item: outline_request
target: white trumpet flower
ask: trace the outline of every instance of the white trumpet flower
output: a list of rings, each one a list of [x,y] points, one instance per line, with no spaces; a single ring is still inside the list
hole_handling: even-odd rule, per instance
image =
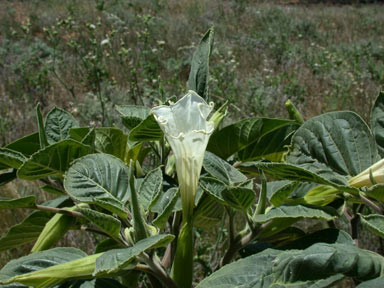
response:
[[[348,181],[351,186],[358,188],[365,186],[371,186],[377,183],[384,183],[384,159],[381,159],[381,160],[377,162],[362,172],[352,178]]]
[[[193,91],[189,91],[188,93],[175,103],[168,106],[163,105],[153,108],[152,111],[156,120],[159,124],[167,139],[171,147],[175,157],[176,163],[176,170],[178,178],[184,216],[189,217],[192,215],[194,201],[205,152],[209,138],[214,129],[214,123],[206,120],[213,108],[213,103],[207,104],[204,99]]]

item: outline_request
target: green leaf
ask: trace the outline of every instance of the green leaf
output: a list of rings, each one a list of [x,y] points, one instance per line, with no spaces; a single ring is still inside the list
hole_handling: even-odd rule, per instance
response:
[[[378,235],[382,238],[384,238],[384,216],[382,215],[373,214],[371,215],[363,215],[359,214],[360,216],[361,223],[369,230],[374,233]]]
[[[161,167],[158,167],[148,173],[140,184],[138,191],[139,200],[141,205],[145,211],[149,211],[159,196],[162,190],[162,184],[163,178],[162,174]]]
[[[233,208],[245,211],[254,203],[256,197],[255,192],[251,189],[245,187],[241,187],[237,186],[239,187],[231,187],[225,190],[222,195],[226,203]]]
[[[206,194],[203,196],[194,212],[194,217],[193,222],[195,227],[202,229],[210,229],[215,226],[222,221],[225,211],[224,206],[217,202],[212,196]]]
[[[130,131],[129,136],[129,140],[134,142],[155,141],[161,140],[163,137],[163,133],[157,122],[154,117],[153,114],[151,114],[146,118],[138,125]]]
[[[76,211],[80,212],[87,219],[98,227],[103,231],[109,235],[115,238],[118,238],[119,236],[120,231],[121,227],[121,222],[113,216],[103,213],[91,209],[83,208],[77,208]]]
[[[73,198],[81,202],[88,203],[94,203],[114,213],[120,214],[122,218],[126,216],[125,203],[130,199],[129,186],[129,169],[120,159],[108,154],[90,154],[79,159],[74,162],[65,175],[64,180],[64,188]]]
[[[255,215],[253,218],[254,222],[259,223],[265,223],[271,220],[278,219],[282,218],[287,219],[291,218],[296,219],[306,218],[319,219],[323,220],[328,221],[334,220],[338,216],[336,211],[335,211],[329,207],[326,207],[330,209],[321,208],[323,209],[318,208],[314,208],[308,207],[302,205],[298,205],[294,206],[281,206],[273,208],[265,214]]]
[[[355,242],[347,232],[338,229],[328,228],[330,229],[325,229],[314,232],[315,233],[308,234],[294,241],[292,241],[285,245],[280,248],[284,250],[297,249],[305,249],[317,243],[326,243],[331,244],[335,243],[354,246]]]
[[[337,243],[346,245],[350,245],[354,246],[355,242],[347,232],[341,230],[330,228],[316,231],[315,233],[306,234],[301,230],[294,227],[290,227],[281,232],[276,234],[266,242],[256,240],[239,251],[243,258],[260,252],[268,248],[272,248],[276,247],[280,250],[305,249],[317,243],[326,243],[330,244]]]
[[[46,117],[45,124],[45,131],[48,143],[51,144],[67,139],[69,136],[69,130],[72,128],[77,128],[79,125],[76,119],[68,112],[59,108],[55,107],[50,110]]]
[[[246,181],[247,177],[227,162],[223,160],[214,154],[207,151],[205,154],[203,165],[204,169],[211,175],[216,178],[222,181],[228,185],[232,184]]]
[[[122,124],[123,122],[124,126],[130,130],[137,126],[138,125],[144,120],[145,120],[150,113],[150,109],[149,108],[145,106],[129,105],[116,105],[116,109],[117,111],[120,115],[122,119]]]
[[[348,185],[347,177],[345,177],[327,169],[328,170],[318,171],[314,172],[306,169],[301,166],[285,163],[252,162],[243,163],[240,169],[252,174],[259,174],[258,168],[262,170],[269,176],[276,179],[284,179],[294,181],[307,182],[311,182],[325,185],[329,185],[344,191],[354,194],[358,193],[357,189]]]
[[[90,153],[90,147],[82,144],[73,140],[67,139],[51,145],[35,153],[27,160],[23,164],[18,171],[18,177],[22,179],[31,180],[35,180],[50,176],[62,176],[69,167],[71,162],[76,159]]]
[[[370,187],[365,191],[366,195],[377,200],[382,202],[383,204],[384,202],[384,184],[377,184]]]
[[[174,235],[162,235],[160,234],[141,240],[131,247],[122,249],[116,249],[105,252],[103,255],[96,260],[96,265],[94,273],[95,277],[101,274],[108,274],[115,273],[126,268],[134,259],[142,253],[147,250],[165,246],[169,243],[174,239]]]
[[[62,194],[66,195],[65,191],[61,190],[60,189],[47,184],[48,185],[45,185],[41,187],[40,188],[44,191],[48,193],[59,195],[64,195]]]
[[[276,181],[267,183],[267,194],[269,194],[269,200],[272,205],[276,207],[283,205],[286,201],[286,200],[293,191],[297,188],[300,183],[301,182],[296,182],[284,180],[282,181]]]
[[[0,251],[4,251],[12,248],[19,247],[25,244],[36,240],[44,228],[46,223],[51,219],[52,215],[51,213],[40,211],[35,211],[27,217],[21,223],[14,226],[10,228],[7,234],[0,239]]]
[[[9,168],[13,168],[18,169],[23,163],[27,158],[21,153],[7,148],[0,148],[0,169]]]
[[[20,208],[34,208],[35,206],[36,197],[34,196],[26,196],[28,197],[18,198],[17,199],[11,198],[6,198],[0,197],[0,209]]]
[[[88,127],[82,127],[78,128],[73,128],[69,129],[69,137],[72,139],[82,143],[82,142],[87,135],[88,135],[91,130],[95,130]],[[92,145],[89,143],[85,145]]]
[[[259,288],[268,287],[314,288],[331,287],[340,280],[345,277],[352,277],[364,280],[374,278],[380,276],[383,268],[383,257],[373,252],[361,249],[351,245],[318,243],[304,250],[297,250],[281,251],[269,249],[227,265],[212,274],[200,283],[196,288],[216,288],[245,287]]]
[[[108,278],[97,278],[99,279],[87,280],[79,280],[75,282],[73,286],[67,287],[70,288],[119,288],[126,288],[126,286],[124,286],[119,282],[116,280]],[[62,284],[65,285],[65,284],[66,283]],[[57,287],[60,288],[62,287]]]
[[[114,249],[122,248],[122,244],[113,239],[109,238],[108,238],[98,243],[95,250],[95,254],[105,252],[109,250]]]
[[[8,172],[0,173],[0,186],[4,185],[17,178],[17,171],[16,169],[12,169]]]
[[[160,228],[164,228],[166,222],[173,211],[173,209],[177,201],[178,197],[178,188],[169,188],[166,192],[160,194],[160,195],[154,206],[153,206],[151,210],[156,213],[157,213],[157,217],[152,221],[154,225],[155,225]]]
[[[376,145],[370,130],[366,123],[355,112],[331,112],[313,118],[305,122],[295,133],[292,138],[291,149],[287,156],[286,161],[291,164],[299,166],[302,168],[322,176],[329,175],[333,173],[339,176],[355,176],[379,160]]]
[[[384,91],[380,91],[380,92],[375,102],[370,115],[371,119],[370,118],[372,132],[374,136],[379,151],[382,156],[384,155],[384,101]]]
[[[269,133],[262,137],[256,142],[248,146],[244,149],[239,151],[238,154],[239,159],[244,162],[247,161],[252,161],[261,159],[265,159],[270,161],[279,162],[281,161],[284,154],[288,149],[287,147],[290,143],[292,134],[299,126],[296,124],[292,124],[290,125],[286,125],[275,130]]]
[[[263,240],[270,239],[275,239],[276,235],[276,234],[280,234],[292,228],[291,226],[303,218],[276,218],[271,221],[265,224],[264,224],[263,228],[257,236],[258,239],[265,239]]]
[[[34,253],[9,262],[0,270],[0,282],[6,282],[10,283],[15,282],[22,283],[28,285],[32,285],[35,287],[45,287],[40,285],[40,283],[43,283],[44,279],[27,280],[23,281],[22,278],[31,273],[44,270],[48,267],[54,266],[59,264],[68,262],[77,259],[87,256],[84,252],[78,249],[74,248],[69,248],[56,248],[49,250]]]
[[[134,176],[135,170],[134,164],[131,159],[129,170],[129,177],[130,197],[131,195],[130,202],[130,209],[132,216],[134,241],[137,242],[146,238],[151,235],[148,228],[142,207],[139,201],[139,198],[137,193],[136,184],[136,180]]]
[[[236,209],[243,210],[243,211],[247,210],[254,201],[256,196],[253,190],[249,188],[250,181],[246,181],[242,183],[238,186],[228,186],[223,182],[214,178],[208,177],[200,177],[200,186],[208,193],[221,203],[221,204],[229,206]]]
[[[278,256],[278,264],[274,267],[275,271],[279,271],[278,279],[284,283],[294,283],[300,281],[304,281],[320,279],[334,273],[340,273],[350,277],[355,277],[359,279],[370,279],[380,276],[383,268],[383,257],[371,251],[361,249],[355,246],[342,244],[326,244],[320,243],[311,246],[303,251],[295,252],[287,252]],[[306,267],[305,270],[301,268]]]
[[[205,34],[200,41],[196,50],[193,56],[191,64],[191,68],[187,85],[188,90],[192,90],[208,101],[209,101],[208,91],[209,71],[209,59],[213,44],[214,30],[212,26]]]
[[[294,125],[295,121],[279,119],[259,118],[255,117],[241,120],[226,127],[214,133],[210,138],[207,149],[209,151],[224,159],[225,159],[237,152],[246,148],[251,145],[255,144],[268,134],[289,125]],[[245,159],[250,157],[244,155]]]
[[[227,204],[224,198],[223,194],[227,188],[227,185],[223,182],[215,178],[209,177],[201,177],[200,180],[200,185],[204,191],[211,195],[213,197],[219,202],[224,205],[226,205]]]
[[[5,148],[13,150],[19,152],[28,157],[39,150],[40,149],[39,134],[37,133],[33,133],[29,135],[28,135],[17,140],[7,145]]]
[[[363,282],[356,286],[356,288],[380,288],[384,287],[384,277],[380,277],[367,281]]]
[[[44,148],[49,145],[46,134],[43,120],[42,115],[40,109],[40,104],[39,102],[36,106],[36,110],[38,127],[39,135],[40,147],[43,148]]]
[[[123,131],[117,128],[95,128],[95,146],[98,151],[116,156],[122,160],[124,160],[127,144],[128,136],[123,133]]]

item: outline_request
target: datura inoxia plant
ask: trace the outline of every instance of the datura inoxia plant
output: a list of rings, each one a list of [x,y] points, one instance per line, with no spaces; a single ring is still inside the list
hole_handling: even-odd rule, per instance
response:
[[[359,287],[384,287],[382,250],[370,251],[359,247],[358,237],[363,229],[381,239],[384,235],[384,139],[384,93],[380,93],[372,109],[369,126],[357,113],[345,111],[327,113],[305,121],[291,101],[286,103],[289,119],[251,117],[234,121],[228,112],[228,103],[216,103],[216,108],[209,100],[222,99],[226,95],[209,96],[209,64],[214,32],[211,27],[200,41],[194,54],[187,86],[175,103],[168,99],[153,107],[122,105],[116,107],[125,127],[82,127],[70,113],[55,107],[44,118],[38,105],[36,109],[38,131],[15,141],[0,149],[0,186],[18,178],[36,182],[44,195],[52,194],[43,204],[35,194],[18,198],[0,198],[0,209],[24,209],[29,212],[24,220],[1,234],[0,249],[3,253],[29,243],[34,243],[29,254],[6,263],[0,270],[0,287],[143,287],[200,288],[247,287],[251,288],[282,287],[333,287],[347,277]],[[90,241],[87,253],[76,247],[58,247],[69,233]]]

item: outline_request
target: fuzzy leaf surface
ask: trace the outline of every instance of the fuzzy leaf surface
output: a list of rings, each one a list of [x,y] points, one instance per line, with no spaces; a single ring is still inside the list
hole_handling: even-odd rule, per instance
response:
[[[129,169],[122,160],[108,154],[90,154],[79,159],[70,167],[65,175],[64,182],[64,188],[72,197],[79,201],[87,203],[94,203],[114,213],[119,213],[123,216],[125,212],[124,204],[130,199],[129,186]]]

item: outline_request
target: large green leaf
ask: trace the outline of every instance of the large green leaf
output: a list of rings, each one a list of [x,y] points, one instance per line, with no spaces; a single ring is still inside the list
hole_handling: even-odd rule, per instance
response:
[[[225,266],[211,275],[200,283],[196,288],[222,288],[243,287],[256,288],[279,287],[302,288],[312,288],[333,287],[334,284],[346,276],[364,280],[375,278],[381,275],[383,267],[383,257],[373,252],[361,249],[351,245],[318,243],[304,250],[295,250],[281,251],[269,249],[257,254],[248,257]]]
[[[371,118],[370,120],[371,124],[371,128],[380,153],[383,157],[384,153],[384,91],[381,91],[378,96],[375,102],[371,112]]]
[[[193,222],[195,227],[202,229],[210,229],[218,224],[223,219],[223,215],[225,215],[225,210],[223,205],[219,203],[211,196],[207,194],[204,194],[194,212],[194,217]]]
[[[295,133],[292,138],[291,149],[287,156],[286,161],[291,164],[300,166],[300,167],[322,176],[327,175],[333,172],[341,176],[355,176],[378,161],[378,154],[375,142],[370,130],[366,123],[356,113],[350,112],[331,112],[313,118],[305,122]]]
[[[39,134],[36,132],[21,138],[9,144],[4,148],[6,148],[19,152],[28,157],[29,156],[36,152],[40,149]]]
[[[39,102],[36,106],[36,112],[37,118],[38,130],[40,146],[42,148],[44,148],[49,145],[46,134],[44,124],[42,115],[40,109],[40,104]]]
[[[356,288],[380,288],[384,287],[384,277],[379,277],[374,279],[366,281],[356,286]]]
[[[22,153],[6,148],[0,148],[0,170],[6,168],[13,168],[18,169],[23,163],[26,159],[26,158]]]
[[[36,197],[34,196],[26,196],[28,197],[16,198],[6,198],[0,197],[0,209],[20,208],[34,208],[35,206]]]
[[[206,151],[203,165],[204,169],[211,175],[216,178],[222,181],[227,185],[246,181],[247,177],[238,170],[228,163],[212,153]]]
[[[169,189],[165,192],[161,193],[155,204],[152,208],[151,211],[157,213],[157,217],[153,220],[153,224],[160,228],[164,228],[166,222],[173,211],[173,209],[177,201],[178,197],[178,188],[174,187]]]
[[[367,196],[368,196],[384,203],[384,184],[380,184],[382,183],[371,186],[372,187],[367,188],[365,192]]]
[[[132,141],[142,142],[147,141],[154,141],[161,140],[163,136],[163,133],[157,122],[154,117],[153,114],[150,114],[138,125],[130,131],[129,136],[129,140]]]
[[[138,189],[138,193],[139,201],[144,210],[147,211],[152,207],[160,194],[162,190],[162,186],[163,178],[162,174],[161,167],[160,167],[153,170],[148,173],[140,184]]]
[[[226,203],[233,208],[245,211],[253,204],[256,197],[256,196],[255,192],[251,189],[246,187],[238,186],[236,187],[230,187],[224,191],[222,195]]]
[[[16,169],[12,169],[9,171],[5,171],[7,172],[0,173],[0,186],[4,185],[11,181],[12,181],[17,178],[17,171]]]
[[[355,242],[347,232],[341,230],[330,228],[316,231],[315,233],[306,234],[301,230],[294,227],[291,227],[275,235],[267,242],[260,241],[256,240],[239,251],[243,258],[260,252],[268,248],[273,248],[278,247],[279,250],[305,249],[317,243],[326,243],[330,244],[337,243],[346,245],[350,245],[354,246]]]
[[[225,159],[237,152],[244,149],[258,141],[268,134],[273,132],[286,126],[294,124],[294,122],[290,120],[277,119],[261,118],[254,117],[241,120],[226,127],[213,134],[210,138],[207,149],[209,151],[224,159]]]
[[[130,199],[129,186],[129,169],[120,159],[108,154],[90,154],[79,159],[70,167],[65,175],[64,182],[64,188],[73,198],[81,202],[90,203],[94,203],[112,212],[117,213],[123,217],[126,216],[125,203]]]
[[[80,212],[87,219],[98,227],[103,231],[109,235],[115,238],[118,238],[119,236],[120,231],[121,227],[121,222],[113,216],[87,208],[77,208],[76,211]]]
[[[61,176],[69,167],[71,162],[76,159],[90,153],[91,148],[73,140],[67,139],[51,145],[35,153],[22,165],[18,171],[18,177],[22,179],[31,180],[35,180],[50,176]]]
[[[379,215],[374,214],[370,215],[360,215],[360,218],[361,222],[367,229],[383,238],[384,238],[384,217],[383,215]]]
[[[281,181],[267,182],[267,195],[271,204],[276,207],[281,205],[285,203],[290,194],[295,190],[300,183],[301,182],[296,182],[284,180]]]
[[[191,68],[187,85],[188,90],[196,91],[199,95],[208,101],[209,99],[208,91],[209,69],[209,57],[210,57],[213,44],[214,30],[212,26],[205,34],[200,41],[196,50],[193,56],[191,64]]]
[[[125,155],[127,145],[128,137],[123,131],[117,128],[95,128],[95,148],[100,152],[101,152],[113,155],[123,160]]]
[[[116,280],[109,278],[96,278],[98,279],[86,280],[79,280],[70,286],[67,285],[67,283],[63,283],[63,287],[55,287],[58,288],[124,288],[128,287],[121,284],[121,283]]]
[[[273,208],[266,214],[254,215],[253,220],[257,223],[263,223],[267,222],[271,220],[278,219],[282,218],[287,219],[291,218],[296,219],[306,218],[319,219],[323,220],[328,221],[334,220],[338,215],[336,211],[330,208],[326,209],[327,208],[321,209],[299,205],[294,206],[281,206]]]
[[[94,273],[95,277],[101,274],[109,274],[117,272],[126,268],[135,258],[148,249],[152,249],[160,247],[165,246],[169,243],[174,239],[174,235],[165,235],[159,234],[142,240],[138,242],[133,246],[128,248],[111,250],[106,252],[100,257],[96,261],[96,265]]]
[[[281,247],[281,249],[287,250],[292,249],[305,249],[317,243],[326,243],[330,244],[337,243],[345,245],[349,245],[354,246],[355,242],[347,232],[337,229],[330,228],[313,232],[315,233],[308,234]]]
[[[67,139],[69,136],[69,129],[73,128],[77,128],[79,125],[76,119],[68,112],[59,108],[55,107],[50,110],[46,117],[45,122],[45,131],[47,138],[48,143],[51,144]]]
[[[117,105],[115,108],[120,115],[122,119],[123,125],[129,129],[132,129],[138,125],[145,119],[146,119],[150,112],[149,108],[145,106],[129,105]]]
[[[306,169],[301,166],[285,163],[256,162],[248,162],[243,164],[240,168],[243,171],[253,174],[258,174],[260,169],[262,170],[269,176],[276,179],[285,179],[294,181],[307,182],[311,182],[325,185],[329,185],[344,191],[356,194],[359,193],[357,189],[348,185],[348,181],[347,177],[338,174],[328,169],[323,170],[321,171],[319,170],[315,172]]]
[[[243,211],[247,210],[254,201],[256,196],[254,192],[250,187],[250,181],[246,181],[237,186],[226,185],[225,183],[220,181],[215,178],[209,177],[200,177],[200,186],[208,193],[216,199],[220,203],[231,207],[236,209],[243,210]]]
[[[28,285],[38,284],[39,282],[43,282],[44,280],[35,279],[36,282],[30,283],[18,280],[17,277],[22,277],[29,274],[34,272],[43,270],[49,267],[81,258],[87,256],[84,252],[78,249],[66,247],[67,248],[56,248],[40,252],[36,252],[31,254],[9,262],[0,270],[0,282],[15,282],[24,283]]]
[[[10,228],[7,234],[0,238],[0,251],[4,251],[11,248],[20,247],[20,246],[30,242],[35,241],[43,230],[47,222],[51,219],[52,215],[51,213],[40,211],[36,211],[31,214],[27,217],[21,223],[14,226]]]
[[[271,161],[278,162],[282,160],[283,154],[288,150],[287,146],[290,144],[292,133],[300,126],[297,124],[291,124],[279,128],[269,133],[262,137],[255,143],[238,152],[238,156],[241,161],[249,161],[261,159],[266,159]]]

